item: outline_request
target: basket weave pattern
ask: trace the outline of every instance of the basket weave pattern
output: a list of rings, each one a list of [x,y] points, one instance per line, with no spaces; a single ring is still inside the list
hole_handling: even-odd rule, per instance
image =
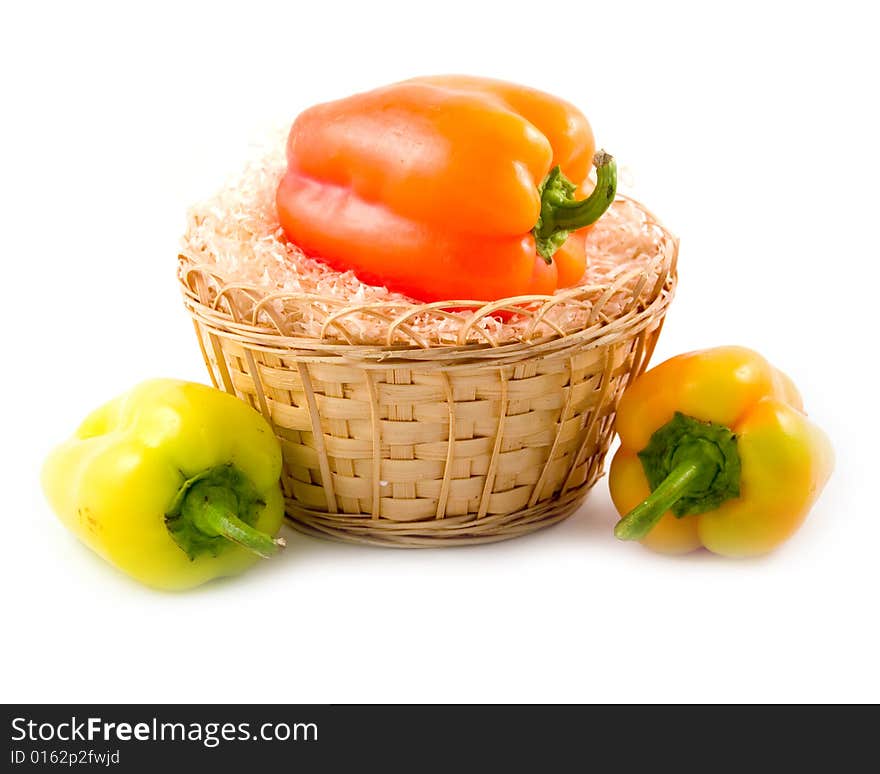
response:
[[[283,446],[282,482],[290,521],[303,532],[342,540],[398,546],[432,546],[494,541],[517,536],[559,521],[574,511],[602,472],[618,398],[629,381],[646,367],[674,291],[677,242],[671,236],[663,242],[652,269],[621,276],[607,287],[574,289],[550,298],[517,299],[485,306],[464,318],[458,346],[428,346],[407,336],[407,321],[417,314],[435,313],[449,320],[450,303],[394,308],[376,304],[341,308],[329,299],[267,293],[254,287],[226,286],[209,268],[181,255],[180,280],[202,351],[215,385],[243,398],[268,418]],[[528,340],[471,343],[475,320],[514,303],[526,305],[534,323]],[[366,314],[387,320],[387,341],[379,344],[353,343],[344,320]],[[576,330],[549,330],[538,324],[559,301],[588,310],[587,321]],[[328,310],[322,338],[287,335],[288,324],[306,307]]]

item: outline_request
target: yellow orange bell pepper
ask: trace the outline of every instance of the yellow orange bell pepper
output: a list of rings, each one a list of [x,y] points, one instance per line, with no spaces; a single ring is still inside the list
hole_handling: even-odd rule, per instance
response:
[[[643,374],[628,388],[619,405],[616,428],[622,443],[611,464],[609,483],[613,503],[623,516],[614,533],[623,540],[640,540],[647,546],[662,553],[680,554],[704,547],[717,554],[743,558],[769,552],[786,540],[799,528],[833,470],[833,453],[828,437],[805,416],[800,395],[790,379],[755,352],[741,347],[723,347],[689,353],[669,360]]]

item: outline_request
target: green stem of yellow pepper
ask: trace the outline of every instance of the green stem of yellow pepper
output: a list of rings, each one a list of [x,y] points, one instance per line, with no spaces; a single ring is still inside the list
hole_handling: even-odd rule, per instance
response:
[[[238,499],[233,490],[226,486],[216,485],[206,481],[201,481],[190,488],[182,504],[182,516],[186,519],[197,529],[209,537],[224,537],[252,551],[262,557],[268,558],[286,545],[283,538],[274,538],[255,529],[237,517]]]
[[[265,505],[250,480],[234,465],[228,464],[209,469],[183,482],[165,518],[166,526],[175,542],[192,559],[206,552],[217,556],[230,541],[242,546],[262,557],[269,557],[285,546],[285,541],[280,538],[275,539],[252,526],[258,514]]]
[[[622,540],[639,540],[645,537],[666,512],[671,510],[678,518],[715,509],[726,500],[739,495],[741,465],[734,434],[725,426],[699,420],[677,412],[672,419],[653,434],[648,445],[639,454],[652,493],[623,518],[614,529],[615,536]]]

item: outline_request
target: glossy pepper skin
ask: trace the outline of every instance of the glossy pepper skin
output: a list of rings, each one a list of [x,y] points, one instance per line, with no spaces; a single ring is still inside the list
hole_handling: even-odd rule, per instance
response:
[[[689,353],[669,360],[643,374],[626,391],[619,404],[616,427],[622,444],[611,464],[609,482],[613,503],[624,517],[614,531],[621,539],[641,539],[646,546],[663,553],[682,554],[703,547],[727,557],[747,557],[767,553],[795,534],[829,478],[835,461],[828,437],[805,416],[800,395],[790,379],[755,352],[741,347],[723,347]]]
[[[142,583],[162,590],[184,590],[217,577],[236,574],[283,546],[283,540],[273,539],[283,519],[283,499],[280,487],[281,455],[278,441],[262,416],[234,396],[203,385],[170,380],[152,380],[113,400],[89,415],[70,440],[53,450],[42,471],[43,490],[60,520],[96,553]]]
[[[363,282],[381,285],[423,301],[460,300],[488,301],[528,294],[552,294],[557,288],[572,285],[583,276],[586,262],[582,229],[595,221],[615,199],[616,167],[608,153],[596,154],[592,130],[583,114],[567,102],[535,90],[505,82],[466,76],[440,76],[414,79],[309,108],[294,121],[287,143],[288,168],[277,189],[276,204],[281,226],[288,238],[305,252],[341,271],[352,269]],[[598,179],[594,192],[585,200],[576,199],[595,161]]]

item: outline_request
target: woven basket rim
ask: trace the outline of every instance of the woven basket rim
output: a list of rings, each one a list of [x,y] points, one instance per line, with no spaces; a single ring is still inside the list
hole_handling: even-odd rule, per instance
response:
[[[210,264],[200,263],[185,253],[178,253],[178,278],[185,305],[195,320],[224,336],[267,352],[286,353],[293,351],[327,357],[342,356],[367,361],[392,358],[472,358],[482,353],[491,358],[514,356],[525,347],[534,355],[539,351],[578,346],[602,345],[611,333],[613,339],[633,333],[668,305],[676,282],[679,241],[642,203],[620,194],[617,200],[628,201],[642,212],[649,227],[658,229],[660,236],[657,252],[648,262],[633,266],[622,264],[610,272],[606,283],[577,285],[552,294],[511,297],[488,302],[459,299],[422,303],[413,300],[388,302],[350,303],[337,297],[302,292],[274,291],[258,285],[225,281]],[[271,302],[281,302],[296,307],[320,307],[328,309],[320,337],[286,333],[273,311]],[[447,343],[424,342],[407,327],[407,321],[424,313],[463,321],[456,341]],[[532,317],[523,337],[497,341],[476,327],[477,322],[502,310]],[[367,315],[385,322],[385,342],[352,341],[339,322],[352,315]],[[547,313],[562,304],[586,312],[585,324],[564,330],[547,319]],[[617,294],[628,299],[621,309],[609,315],[604,313],[605,305]],[[445,311],[452,307],[473,309],[470,315]],[[474,333],[482,334],[478,341],[471,338]]]

